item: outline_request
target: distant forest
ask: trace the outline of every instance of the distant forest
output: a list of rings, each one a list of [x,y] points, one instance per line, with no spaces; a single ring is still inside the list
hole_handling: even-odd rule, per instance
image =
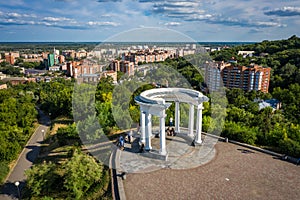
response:
[[[122,42],[118,43],[114,42],[103,42],[105,43],[97,42],[0,42],[0,52],[19,51],[25,53],[39,53],[47,51],[52,51],[54,47],[58,50],[64,50],[71,49],[75,50],[84,49],[87,51],[91,51],[97,46],[105,47],[110,48],[118,46],[119,47],[127,47],[133,45],[141,45],[141,43],[136,43]],[[231,47],[246,44],[253,44],[250,42],[200,42],[196,43],[200,46],[214,48],[226,46]],[[146,42],[142,45],[155,46],[176,46],[174,47],[181,46],[185,46],[185,44],[192,44],[190,43],[152,43]]]

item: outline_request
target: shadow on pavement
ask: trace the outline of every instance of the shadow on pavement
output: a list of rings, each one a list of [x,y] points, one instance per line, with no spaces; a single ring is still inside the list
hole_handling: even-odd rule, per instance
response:
[[[43,113],[45,112],[42,111],[38,108],[36,108],[38,112],[39,117],[38,120],[39,124],[41,124],[45,126],[50,126],[51,124],[51,122],[50,117]]]
[[[241,153],[247,154],[254,153],[256,152],[246,149],[236,149],[242,152]]]
[[[19,181],[19,183],[20,183],[18,187],[15,185],[15,183],[11,182],[7,182],[2,186],[1,191],[1,195],[5,195],[6,195],[12,198],[13,199],[18,198],[16,199],[20,199],[20,197],[21,195],[22,198],[22,190],[25,186],[25,182],[23,181]],[[18,188],[19,188],[19,190],[18,192]],[[20,196],[19,195],[19,193],[20,192]],[[0,200],[1,198],[1,197],[0,195]]]
[[[40,146],[29,145],[25,147],[28,149],[31,149],[31,151],[29,151],[26,155],[26,159],[31,162],[33,163],[38,156],[40,151]]]

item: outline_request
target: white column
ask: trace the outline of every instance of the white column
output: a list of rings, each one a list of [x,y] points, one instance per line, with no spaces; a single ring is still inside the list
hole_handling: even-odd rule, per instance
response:
[[[145,143],[145,113],[146,112],[142,111],[140,113],[140,125],[141,139],[140,141],[143,143]]]
[[[148,114],[148,128],[149,138],[153,137],[152,136],[152,115],[150,114]],[[151,145],[151,140],[150,142],[150,147]]]
[[[180,133],[180,107],[179,102],[175,102],[175,131],[176,133]]]
[[[199,106],[198,104],[197,111],[197,116],[196,131],[196,136],[195,141],[197,144],[201,144],[202,142],[201,136],[202,130],[202,111],[203,107],[202,106],[202,102]]]
[[[166,143],[165,128],[165,110],[161,112],[160,119],[160,153],[161,155],[165,155],[167,154],[166,147]]]
[[[146,128],[145,143],[146,141],[145,150],[147,150],[148,151],[152,149],[151,142],[152,130],[151,115],[152,114],[146,113],[145,117],[146,125],[145,130]]]
[[[189,113],[189,125],[188,123],[189,133],[188,131],[189,136],[194,136],[194,105],[192,104],[190,104]]]

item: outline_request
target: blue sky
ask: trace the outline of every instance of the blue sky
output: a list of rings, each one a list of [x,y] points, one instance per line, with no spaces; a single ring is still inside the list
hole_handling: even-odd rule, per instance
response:
[[[12,1],[0,1],[0,41],[97,41],[102,41],[112,36],[135,28],[154,27],[171,29],[187,35],[197,41],[255,41],[281,39],[287,38],[293,35],[300,36],[300,0],[80,0],[16,0]]]

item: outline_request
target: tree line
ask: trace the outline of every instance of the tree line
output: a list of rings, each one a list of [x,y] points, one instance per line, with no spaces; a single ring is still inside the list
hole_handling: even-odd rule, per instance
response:
[[[37,112],[35,108],[36,97],[33,92],[20,89],[13,88],[9,88],[5,90],[0,90],[0,144],[0,181],[2,182],[9,170],[8,165],[12,160],[16,159],[18,155],[21,151],[33,132],[34,128],[33,124],[37,121]]]

